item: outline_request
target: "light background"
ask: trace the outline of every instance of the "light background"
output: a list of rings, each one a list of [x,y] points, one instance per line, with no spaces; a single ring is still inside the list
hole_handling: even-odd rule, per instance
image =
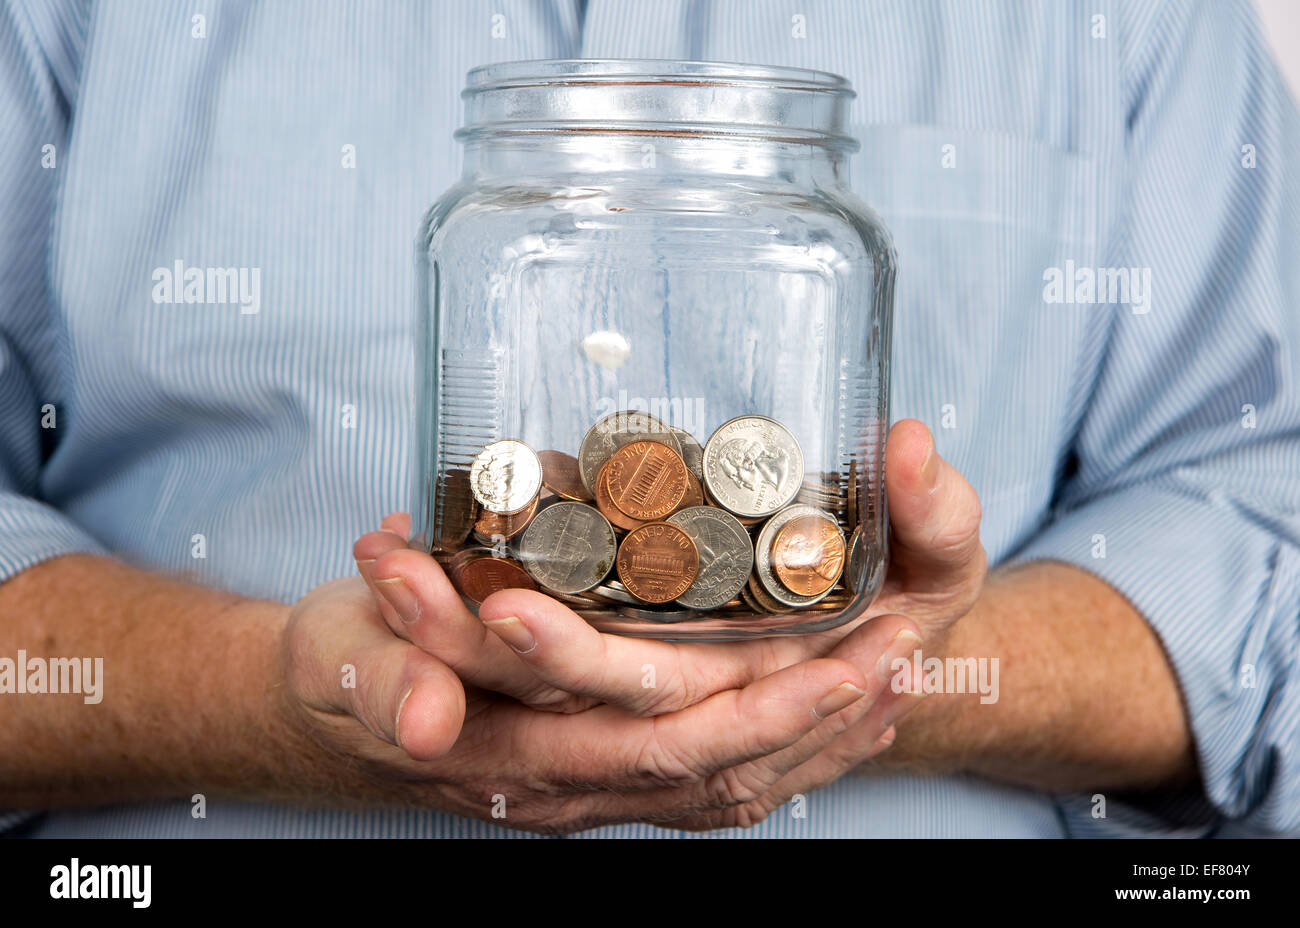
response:
[[[1274,57],[1288,81],[1294,99],[1300,100],[1300,0],[1254,0],[1265,33],[1272,47]]]

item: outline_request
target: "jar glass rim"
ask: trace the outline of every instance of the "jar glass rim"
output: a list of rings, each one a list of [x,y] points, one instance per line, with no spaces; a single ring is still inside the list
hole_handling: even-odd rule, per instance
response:
[[[504,62],[478,66],[468,72],[463,96],[471,96],[481,91],[531,86],[565,85],[590,83],[635,85],[642,84],[683,84],[701,86],[751,85],[856,96],[847,79],[831,72],[793,67],[728,62],[664,59],[593,59],[544,59]]]

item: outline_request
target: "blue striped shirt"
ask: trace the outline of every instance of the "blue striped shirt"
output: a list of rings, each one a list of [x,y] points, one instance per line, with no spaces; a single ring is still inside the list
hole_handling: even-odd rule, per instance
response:
[[[1205,782],[1197,794],[1108,798],[1104,819],[1091,795],[1051,795],[966,777],[848,776],[809,797],[804,818],[782,809],[745,835],[1091,835],[1300,829],[1300,271],[1300,122],[1244,2],[821,0],[494,0],[490,3],[0,1],[0,579],[65,552],[104,552],[256,596],[291,601],[324,580],[353,572],[349,541],[407,503],[411,351],[411,244],[422,210],[459,175],[460,89],[467,69],[487,62],[546,57],[666,57],[746,61],[838,71],[857,88],[851,186],[885,217],[902,258],[896,305],[893,412],[931,425],[941,453],[970,479],[984,502],[983,542],[993,564],[1044,558],[1072,563],[1107,580],[1145,614],[1180,677]],[[432,812],[348,812],[213,801],[201,821],[180,801],[50,813],[36,827],[47,835],[506,835],[506,829]],[[183,266],[258,269],[256,305],[155,302],[156,269]],[[663,835],[653,826],[624,825],[589,835]],[[1127,294],[1110,271],[1132,271]]]

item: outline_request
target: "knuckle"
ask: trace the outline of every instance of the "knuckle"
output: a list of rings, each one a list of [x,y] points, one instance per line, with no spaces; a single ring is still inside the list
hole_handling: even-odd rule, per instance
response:
[[[724,769],[711,777],[708,784],[709,804],[714,808],[730,808],[753,802],[762,796],[767,786],[751,765]]]
[[[658,722],[659,717],[654,717],[645,741],[638,750],[632,765],[632,772],[637,778],[668,787],[700,781],[705,773],[699,761],[685,757],[680,750],[669,746],[663,736],[662,727]]]

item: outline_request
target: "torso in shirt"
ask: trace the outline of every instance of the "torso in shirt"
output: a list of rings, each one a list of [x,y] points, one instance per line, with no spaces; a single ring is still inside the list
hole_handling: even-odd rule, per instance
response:
[[[201,39],[187,9],[143,17],[126,5],[101,5],[94,13],[74,106],[55,240],[54,283],[76,378],[53,386],[67,411],[61,442],[43,477],[42,494],[123,557],[247,593],[290,601],[322,581],[351,573],[350,540],[408,504],[412,243],[421,213],[459,175],[460,92],[467,69],[491,61],[556,57],[700,58],[810,67],[845,75],[857,90],[853,130],[864,146],[852,160],[851,185],[889,224],[900,258],[895,314],[892,414],[930,424],[940,452],[969,478],[984,502],[983,541],[993,564],[1015,551],[1049,516],[1054,486],[1100,354],[1108,318],[1104,306],[1043,304],[1044,269],[1099,264],[1114,205],[1104,166],[1119,155],[1124,127],[1115,43],[1092,38],[1088,10],[1070,4],[717,2],[606,3],[592,0],[580,29],[577,3],[500,2],[490,6],[419,3],[210,5]],[[779,810],[752,835],[1055,835],[1061,829],[1050,797],[968,779],[850,776],[811,798],[806,819]],[[45,833],[484,834],[503,830],[436,813],[340,813],[234,804],[193,821],[187,802],[50,816]],[[152,271],[183,265],[259,268],[259,312],[245,314],[235,305],[155,303]],[[625,826],[595,834],[659,834],[649,826]],[[203,535],[205,558],[193,558],[195,535]]]

